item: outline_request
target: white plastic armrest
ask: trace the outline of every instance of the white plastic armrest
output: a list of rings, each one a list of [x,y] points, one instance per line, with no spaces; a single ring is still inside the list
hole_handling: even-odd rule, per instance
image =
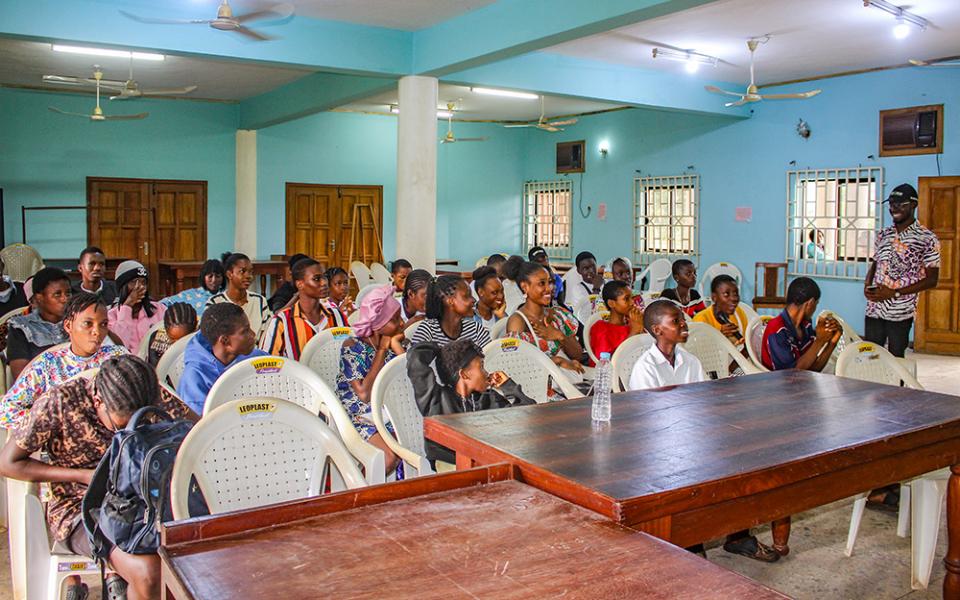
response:
[[[337,399],[337,406],[329,406],[326,402],[323,412],[336,428],[345,446],[364,468],[366,481],[370,484],[385,483],[385,459],[383,451],[377,448],[363,439],[355,428],[349,416]]]

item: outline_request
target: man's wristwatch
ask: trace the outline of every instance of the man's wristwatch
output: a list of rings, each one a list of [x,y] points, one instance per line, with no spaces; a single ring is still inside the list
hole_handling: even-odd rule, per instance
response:
[[[898,291],[894,291],[893,297],[897,299],[901,297],[901,293]]]

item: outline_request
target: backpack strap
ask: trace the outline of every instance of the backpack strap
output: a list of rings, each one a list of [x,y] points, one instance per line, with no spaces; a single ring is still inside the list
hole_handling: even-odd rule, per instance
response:
[[[98,561],[106,561],[113,546],[112,542],[107,538],[99,526],[97,515],[99,514],[109,483],[111,453],[108,451],[103,457],[95,470],[81,503],[81,516],[83,524],[90,542],[93,558]]]
[[[155,414],[167,421],[173,421],[173,418],[165,411],[157,406],[149,405],[138,409],[131,418],[125,429],[129,431],[135,431],[143,418],[147,415],[151,414]]]

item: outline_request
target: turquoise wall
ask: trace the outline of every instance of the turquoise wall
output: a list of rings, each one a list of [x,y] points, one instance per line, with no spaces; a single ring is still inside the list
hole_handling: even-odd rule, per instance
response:
[[[142,100],[104,104],[105,112],[119,114],[147,111],[151,116],[141,121],[95,123],[50,112],[48,106],[82,114],[92,111],[93,96],[0,89],[0,185],[4,190],[4,225],[7,244],[21,239],[20,206],[86,205],[86,176],[204,180],[208,181],[208,252],[212,255],[233,244],[235,200],[235,135],[237,116],[236,105],[166,100]],[[47,257],[75,257],[86,244],[86,211],[46,211],[28,213],[27,235],[29,243]]]
[[[960,73],[946,69],[900,69],[820,81],[776,89],[777,93],[821,87],[824,93],[806,101],[771,101],[753,105],[755,113],[751,119],[740,120],[637,109],[587,117],[561,135],[546,136],[534,131],[528,132],[524,175],[528,179],[556,177],[553,166],[556,141],[583,139],[587,140],[587,172],[583,178],[583,202],[595,206],[590,218],[574,217],[574,251],[590,250],[603,260],[618,254],[631,255],[632,181],[638,169],[645,175],[675,175],[684,173],[690,164],[701,179],[701,269],[720,260],[736,263],[746,277],[744,296],[753,297],[753,264],[760,261],[783,262],[785,250],[785,173],[792,168],[823,168],[883,165],[886,193],[901,182],[917,183],[917,177],[938,175],[935,155],[869,160],[868,155],[878,155],[878,111],[882,109],[945,103],[945,152],[940,158],[942,175],[960,174],[960,112]],[[860,282],[819,279],[825,298],[822,302],[861,329],[864,304]],[[808,140],[801,139],[793,130],[800,117],[807,121],[814,132]],[[740,206],[753,207],[752,222],[734,222],[734,208]],[[610,142],[609,156],[601,158],[597,146],[604,138]],[[607,203],[607,219],[602,222],[597,219],[597,203]],[[492,248],[492,243],[475,253]]]

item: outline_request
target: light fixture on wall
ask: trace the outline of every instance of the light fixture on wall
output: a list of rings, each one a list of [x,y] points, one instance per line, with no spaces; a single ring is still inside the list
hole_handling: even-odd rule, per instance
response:
[[[521,92],[517,91],[477,87],[470,87],[471,91],[478,94],[522,99],[539,100],[539,95],[527,92]]]
[[[908,36],[911,31],[911,25],[915,26],[922,31],[926,29],[928,21],[922,17],[905,10],[901,7],[892,4],[886,0],[863,0],[864,7],[868,7],[872,6],[894,16],[897,22],[893,29],[893,34],[895,38],[902,39]]]
[[[599,152],[602,157],[606,157],[609,152],[609,140],[602,140],[599,144]]]
[[[99,56],[115,57],[120,58],[159,61],[165,60],[165,56],[161,54],[118,50],[53,44],[51,46],[53,51],[68,53]]]
[[[695,73],[701,65],[716,66],[720,62],[718,58],[695,52],[691,50],[681,51],[662,48],[653,48],[652,55],[654,59],[661,58],[685,63],[685,68],[688,73]]]
[[[446,119],[451,117],[453,113],[451,111],[444,109],[437,109],[437,119]],[[389,105],[390,112],[393,114],[399,114],[400,110],[398,105]]]

